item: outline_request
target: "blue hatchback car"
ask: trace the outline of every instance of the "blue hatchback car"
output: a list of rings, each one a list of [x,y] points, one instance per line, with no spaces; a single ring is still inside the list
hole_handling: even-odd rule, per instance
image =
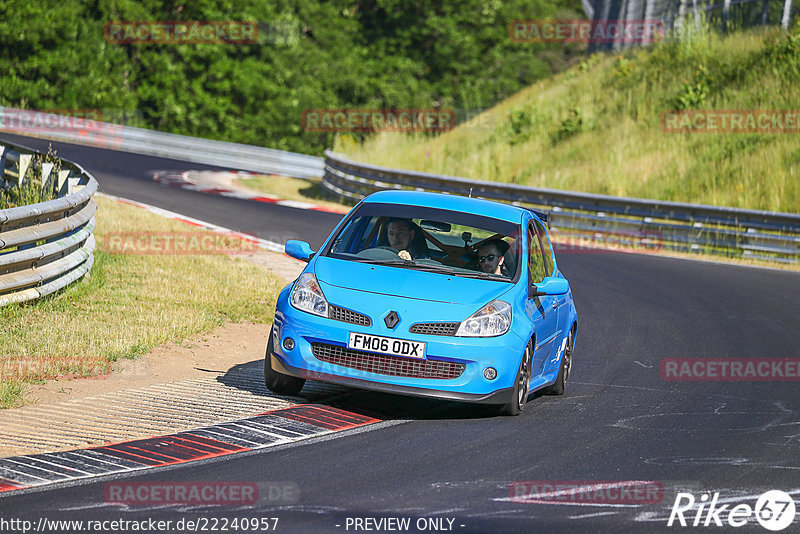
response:
[[[569,378],[577,329],[577,315],[568,283],[559,270],[545,225],[547,216],[526,208],[461,196],[409,191],[382,191],[366,197],[343,218],[317,253],[306,242],[287,241],[286,254],[309,263],[299,278],[281,291],[276,304],[275,319],[265,357],[265,383],[271,391],[289,395],[299,393],[307,379],[388,392],[453,400],[502,405],[503,414],[516,415],[524,408],[529,392],[538,390],[561,395]]]

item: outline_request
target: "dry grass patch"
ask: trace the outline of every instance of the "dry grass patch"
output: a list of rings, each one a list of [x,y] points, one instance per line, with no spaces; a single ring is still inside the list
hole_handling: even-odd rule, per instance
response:
[[[277,294],[284,283],[274,275],[243,259],[224,255],[152,255],[112,254],[104,247],[104,237],[113,232],[178,232],[195,231],[194,227],[153,214],[141,209],[100,197],[95,235],[98,243],[91,279],[78,282],[53,296],[32,302],[0,308],[0,322],[3,326],[0,338],[0,405],[8,407],[22,402],[21,384],[67,375],[84,377],[109,373],[111,363],[119,358],[132,358],[146,353],[153,347],[169,341],[181,341],[229,321],[267,323],[273,319],[274,305]]]

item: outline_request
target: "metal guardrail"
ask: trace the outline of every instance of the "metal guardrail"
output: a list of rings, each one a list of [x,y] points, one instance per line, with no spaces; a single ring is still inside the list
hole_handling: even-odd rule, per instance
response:
[[[671,202],[562,191],[395,169],[354,162],[327,150],[322,187],[335,196],[356,201],[373,192],[385,189],[413,189],[472,196],[533,207],[550,213],[550,225],[556,239],[568,239],[578,243],[590,242],[649,250],[662,249],[685,252],[698,252],[760,259],[785,263],[800,263],[800,215]]]
[[[97,181],[79,165],[61,159],[61,170],[53,177],[60,198],[44,202],[0,210],[0,306],[35,299],[52,293],[88,274],[93,264],[95,214],[97,207],[93,197],[98,187]],[[35,152],[19,146],[3,142],[0,146],[0,187],[6,188],[16,186],[28,180],[35,167],[44,185],[56,168],[52,163],[40,163],[34,156]]]
[[[267,174],[273,174],[307,179],[320,178],[323,173],[323,159],[314,156],[242,144],[218,141],[167,133],[135,127],[118,125],[94,120],[67,117],[56,114],[10,108],[0,108],[0,131],[53,140],[117,150],[121,151]]]

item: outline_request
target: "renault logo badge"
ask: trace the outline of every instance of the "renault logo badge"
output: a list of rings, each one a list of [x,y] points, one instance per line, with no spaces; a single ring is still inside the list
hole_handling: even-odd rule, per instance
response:
[[[392,311],[384,317],[384,321],[388,329],[393,329],[399,322],[399,315],[394,311]]]

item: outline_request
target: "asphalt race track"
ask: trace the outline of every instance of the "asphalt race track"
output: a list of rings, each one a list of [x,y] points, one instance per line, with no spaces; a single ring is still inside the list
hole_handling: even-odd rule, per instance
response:
[[[276,532],[374,532],[379,518],[407,518],[410,526],[393,531],[520,532],[624,532],[716,531],[769,532],[753,518],[743,527],[692,526],[698,508],[685,512],[688,527],[666,525],[678,493],[718,495],[719,506],[728,505],[720,517],[723,522],[737,503],[755,507],[759,496],[771,489],[789,493],[800,506],[800,395],[797,381],[665,381],[659,367],[664,358],[800,358],[800,273],[642,255],[584,250],[558,254],[558,265],[570,281],[580,319],[572,378],[563,397],[532,396],[520,417],[498,417],[488,408],[352,390],[330,401],[338,408],[380,417],[384,422],[280,447],[146,471],[134,476],[95,479],[0,495],[0,516],[24,519],[129,520],[278,518]],[[317,246],[337,221],[337,215],[222,197],[161,186],[150,179],[148,172],[163,169],[200,169],[208,166],[57,143],[59,156],[78,161],[99,179],[101,190],[277,241],[299,236]],[[267,491],[257,503],[233,507],[124,506],[104,503],[104,489],[110,481],[292,483],[300,492],[292,502],[271,501]],[[643,480],[664,489],[655,502],[628,499],[566,498],[556,492],[537,502],[516,502],[514,481],[570,483],[597,488],[624,487]],[[44,149],[47,142],[1,134],[8,141]],[[798,532],[800,514],[784,532]],[[402,527],[403,523],[382,523],[382,527]]]

